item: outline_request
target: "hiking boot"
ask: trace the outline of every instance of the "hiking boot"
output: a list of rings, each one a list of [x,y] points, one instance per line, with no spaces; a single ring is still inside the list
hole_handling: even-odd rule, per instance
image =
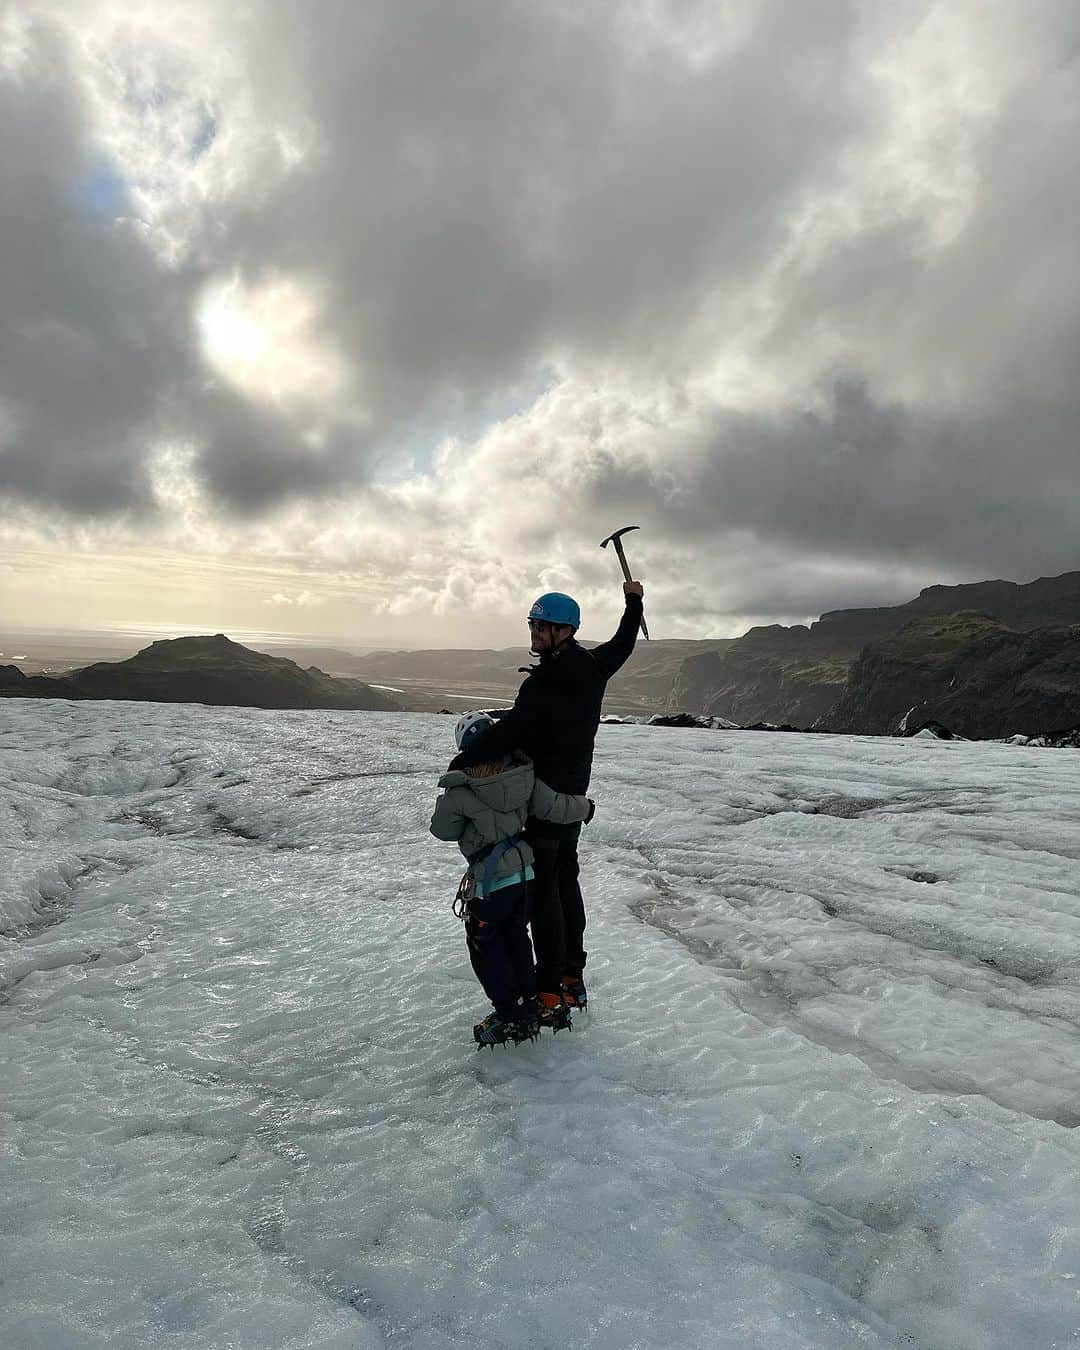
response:
[[[555,1033],[562,1029],[572,1029],[570,1010],[561,993],[540,992],[537,996],[537,1020],[540,1028],[549,1028]]]
[[[524,1041],[533,1039],[537,1033],[535,1021],[524,1009],[521,1017],[513,1019],[505,1018],[494,1011],[474,1027],[474,1038],[479,1048],[501,1044],[518,1045]]]
[[[562,982],[562,991],[565,1002],[572,1011],[587,1011],[587,995],[582,976],[565,976]]]

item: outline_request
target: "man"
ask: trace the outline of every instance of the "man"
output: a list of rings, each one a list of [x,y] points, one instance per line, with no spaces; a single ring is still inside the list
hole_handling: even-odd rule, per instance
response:
[[[540,661],[521,685],[512,710],[493,727],[477,735],[449,767],[460,770],[520,748],[532,759],[537,777],[557,792],[585,795],[589,785],[594,743],[606,684],[627,660],[633,650],[642,615],[644,589],[639,581],[624,583],[625,611],[613,639],[591,650],[581,647],[574,637],[580,625],[580,608],[572,598],[560,593],[546,593],[535,602],[528,616],[532,652]],[[587,954],[582,946],[586,920],[579,882],[577,844],[582,824],[558,825],[529,818],[525,833],[534,853],[533,940],[537,962],[538,1013],[541,1023],[556,1030],[569,1025],[569,1010],[588,1006],[583,974]]]

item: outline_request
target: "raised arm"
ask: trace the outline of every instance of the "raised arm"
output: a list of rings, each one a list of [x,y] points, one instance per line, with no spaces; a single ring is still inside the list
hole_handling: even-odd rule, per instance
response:
[[[624,586],[625,609],[616,633],[609,641],[591,649],[591,655],[606,680],[612,677],[632,654],[640,627],[643,604],[642,584],[628,581]]]

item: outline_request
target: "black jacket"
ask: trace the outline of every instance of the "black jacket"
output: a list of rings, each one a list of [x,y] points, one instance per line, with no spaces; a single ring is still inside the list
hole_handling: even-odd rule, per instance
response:
[[[450,762],[452,770],[495,759],[517,747],[533,760],[536,776],[557,792],[583,794],[589,786],[594,743],[606,684],[632,654],[640,622],[643,601],[636,594],[628,594],[624,614],[613,639],[590,650],[570,639],[558,653],[545,654],[521,685],[512,710],[487,731],[477,735],[467,749]],[[558,827],[548,827],[544,832],[559,833]]]

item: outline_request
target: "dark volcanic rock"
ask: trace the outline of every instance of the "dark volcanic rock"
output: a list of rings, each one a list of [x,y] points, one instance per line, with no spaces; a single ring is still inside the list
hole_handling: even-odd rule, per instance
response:
[[[739,726],[727,719],[709,716],[699,716],[687,713],[676,713],[674,714],[655,714],[647,719],[647,725],[682,728],[695,728],[717,730],[742,730]]]
[[[1036,735],[1059,732],[1080,720],[1080,625],[1020,632],[983,613],[960,613],[921,618],[890,637],[867,646],[853,666],[850,683],[829,718],[833,730],[886,733],[936,722],[967,738],[992,738],[1013,734]]]
[[[127,661],[96,663],[57,681],[35,676],[3,693],[27,693],[44,697],[197,703],[282,709],[396,710],[399,705],[381,692],[355,679],[333,679],[314,667],[303,670],[292,661],[255,652],[220,635],[157,641]]]
[[[24,684],[27,678],[17,665],[0,665],[0,687],[17,686]]]
[[[711,723],[706,719],[686,713],[679,713],[667,715],[657,715],[649,718],[649,725],[670,727],[685,728],[710,727]]]

